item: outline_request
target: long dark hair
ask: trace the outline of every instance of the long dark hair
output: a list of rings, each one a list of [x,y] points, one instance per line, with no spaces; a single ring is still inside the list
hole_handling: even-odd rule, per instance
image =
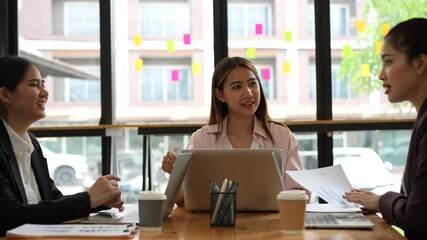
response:
[[[16,90],[17,86],[24,78],[26,73],[30,67],[34,64],[25,58],[17,56],[2,56],[0,59],[0,88],[4,87],[12,92]],[[0,100],[0,116],[4,118],[8,116],[5,115],[7,114],[3,105]]]
[[[401,22],[392,28],[385,37],[385,41],[389,42],[394,48],[398,50],[406,53],[407,60],[410,62],[421,54],[427,54],[427,18],[413,18],[408,20]]]

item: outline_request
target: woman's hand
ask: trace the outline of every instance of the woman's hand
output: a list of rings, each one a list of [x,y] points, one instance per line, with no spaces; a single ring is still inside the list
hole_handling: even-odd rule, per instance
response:
[[[176,153],[172,151],[168,151],[166,155],[163,157],[162,166],[162,170],[170,174],[172,171],[175,163],[177,159],[177,157]]]
[[[359,189],[355,189],[355,190],[346,193],[343,197],[345,199],[350,202],[352,202],[357,203],[361,205],[367,210],[373,212],[377,212],[379,209],[379,200],[381,196],[369,191]]]
[[[104,205],[111,208],[112,207],[118,208],[121,211],[123,211],[123,202],[121,198],[121,191],[116,181],[120,181],[121,179],[114,175],[110,174],[103,176],[99,177],[96,181],[90,188],[88,192],[90,198],[91,208],[97,207],[101,205]]]

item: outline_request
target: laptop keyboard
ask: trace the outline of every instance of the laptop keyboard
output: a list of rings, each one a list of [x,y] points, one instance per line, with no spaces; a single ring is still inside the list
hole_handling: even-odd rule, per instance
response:
[[[326,225],[333,224],[339,224],[333,215],[334,214],[329,213],[306,213],[305,222],[306,225],[321,225],[328,224]]]

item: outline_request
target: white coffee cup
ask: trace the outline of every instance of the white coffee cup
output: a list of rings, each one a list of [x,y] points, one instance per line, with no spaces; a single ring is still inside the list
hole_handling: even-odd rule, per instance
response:
[[[163,222],[163,214],[165,206],[166,199],[166,195],[162,193],[151,191],[141,191],[138,195],[139,219],[141,231],[161,231],[162,226]]]
[[[302,190],[286,190],[280,192],[277,196],[279,206],[280,216],[280,224],[281,232],[285,234],[302,234],[305,227],[305,215],[306,205],[308,198],[306,191]]]

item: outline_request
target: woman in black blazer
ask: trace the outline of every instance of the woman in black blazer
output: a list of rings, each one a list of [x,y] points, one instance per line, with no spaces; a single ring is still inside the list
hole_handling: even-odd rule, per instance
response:
[[[345,194],[344,198],[351,202],[359,203],[368,210],[381,212],[383,218],[392,224],[402,228],[409,239],[427,239],[427,193],[426,189],[427,185],[427,30],[427,18],[413,18],[400,23],[393,27],[385,37],[381,53],[383,65],[379,78],[383,82],[383,86],[390,102],[408,101],[413,104],[418,114],[413,128],[405,170],[403,175],[400,193],[390,191],[381,196],[365,190],[355,190]]]
[[[89,190],[72,195],[63,196],[49,176],[47,162],[37,140],[28,130],[31,124],[45,117],[45,106],[49,94],[45,88],[45,83],[37,67],[25,58],[14,56],[0,57],[0,237],[5,235],[7,230],[26,223],[59,223],[65,221],[87,216],[92,212],[113,207],[123,210],[123,202],[121,198],[121,192],[116,182],[120,180],[117,176],[107,175],[99,177]]]

